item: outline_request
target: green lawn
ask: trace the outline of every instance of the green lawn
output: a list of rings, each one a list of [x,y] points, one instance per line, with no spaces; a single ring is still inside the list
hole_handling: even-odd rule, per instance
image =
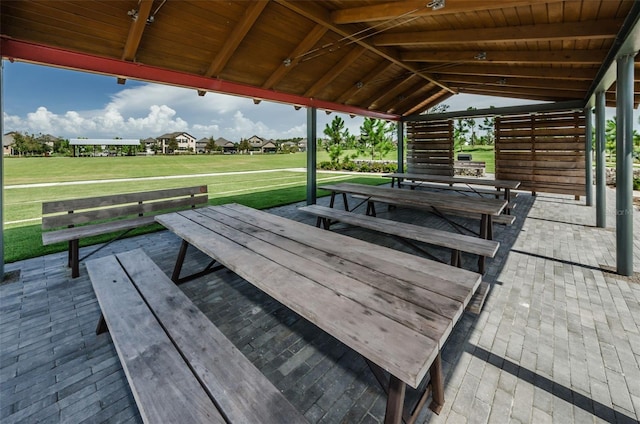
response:
[[[235,202],[258,208],[265,208],[302,201],[306,198],[306,155],[301,153],[286,155],[224,155],[128,157],[64,158],[5,158],[4,220],[5,224],[5,263],[65,250],[66,244],[42,246],[40,223],[42,202],[58,199],[73,198],[206,184],[209,191],[210,204],[219,204]],[[339,181],[350,181],[372,184],[387,182],[386,178],[373,174],[349,175],[317,172],[318,184]],[[110,237],[100,237],[81,241],[83,246],[106,241]],[[136,231],[133,235],[156,230],[160,227],[150,227]],[[64,183],[60,185],[33,186],[33,184]],[[141,179],[139,178],[167,177],[163,179]],[[230,173],[236,174],[214,175],[203,174]],[[32,186],[21,187],[24,183]],[[327,195],[324,191],[317,195]]]

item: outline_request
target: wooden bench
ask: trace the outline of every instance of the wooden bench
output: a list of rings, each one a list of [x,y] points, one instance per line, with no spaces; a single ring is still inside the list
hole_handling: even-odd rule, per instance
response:
[[[242,354],[140,248],[133,251],[87,261],[86,266],[102,312],[97,332],[109,331],[144,423],[306,423],[305,418],[289,403],[275,386]]]
[[[412,224],[370,216],[317,205],[311,205],[298,208],[299,210],[318,217],[316,226],[320,227],[322,223],[325,229],[329,229],[332,220],[373,230],[407,239],[418,241],[437,246],[451,249],[451,265],[461,267],[461,252],[464,252],[491,258],[495,257],[500,245],[497,241],[483,239],[476,237],[433,229]]]
[[[375,216],[375,209],[374,202],[389,204],[389,200],[384,198],[380,198],[373,196],[367,196],[355,194],[351,194],[352,198],[367,200],[368,204],[367,209],[367,214],[370,215]],[[492,224],[511,225],[515,222],[516,216],[500,214],[492,217]],[[451,210],[444,207],[439,207],[439,210],[457,216],[465,218],[477,219],[477,214],[457,210]],[[431,211],[427,206],[426,210]]]
[[[208,200],[207,185],[191,187],[121,194],[46,202],[42,204],[42,233],[43,246],[61,242],[69,242],[68,266],[72,268],[72,278],[79,277],[79,262],[87,257],[79,258],[79,240],[92,236],[121,232],[111,242],[119,238],[132,229],[153,224],[155,215],[176,210],[207,205]],[[90,254],[104,247],[103,245]]]

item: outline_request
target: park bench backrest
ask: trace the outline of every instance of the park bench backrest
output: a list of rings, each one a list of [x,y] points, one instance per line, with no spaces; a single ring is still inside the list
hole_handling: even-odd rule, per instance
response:
[[[207,185],[190,187],[140,192],[46,202],[42,206],[42,228],[46,230],[56,228],[81,225],[97,221],[118,218],[155,215],[162,212],[189,207],[194,208],[198,206],[206,205],[208,201]]]

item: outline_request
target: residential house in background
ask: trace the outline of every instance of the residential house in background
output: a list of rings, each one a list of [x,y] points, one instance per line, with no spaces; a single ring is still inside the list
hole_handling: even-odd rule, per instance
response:
[[[276,143],[272,140],[266,140],[256,135],[254,135],[247,139],[251,147],[251,151],[263,153],[276,153],[278,148]]]
[[[178,153],[196,152],[196,141],[195,137],[185,132],[173,132],[164,134],[157,138],[160,143],[162,148],[161,152],[165,154]],[[174,151],[169,148],[169,144],[174,138],[177,142],[177,149]]]
[[[219,137],[219,138],[215,140],[215,144],[223,149],[223,153],[229,154],[236,153],[237,149],[236,145],[232,142],[222,137]]]
[[[16,155],[19,153],[14,149],[14,136],[15,132],[10,132],[8,133],[7,133],[2,136],[3,154],[3,155],[7,156]]]
[[[206,147],[209,141],[209,138],[205,137],[203,137],[195,142],[195,151],[197,154],[201,154],[206,153]]]
[[[156,148],[159,148],[159,144],[157,139],[150,137],[143,140],[142,141],[142,142],[144,146],[144,152],[148,155],[152,155],[156,153]]]

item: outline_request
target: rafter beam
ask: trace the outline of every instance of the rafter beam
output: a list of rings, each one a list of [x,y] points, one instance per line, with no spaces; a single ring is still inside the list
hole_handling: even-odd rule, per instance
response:
[[[292,69],[299,63],[302,58],[302,55],[312,49],[316,44],[324,35],[328,29],[320,24],[316,24],[315,26],[289,55],[290,63],[286,65],[283,63],[276,69],[261,87],[267,89],[271,88],[280,82],[289,72]]]
[[[488,65],[461,65],[449,67],[444,67],[438,70],[439,75],[451,74],[466,75],[476,75],[483,76],[533,78],[552,79],[585,80],[592,80],[595,74],[596,70],[587,68],[559,68],[550,73],[550,68],[529,66],[518,66],[496,65],[486,64]]]
[[[473,75],[464,75],[450,74],[441,76],[441,80],[448,83],[449,85],[454,86],[459,83],[492,86],[507,86],[527,88],[553,88],[578,91],[586,92],[590,85],[590,81],[586,80],[561,80],[534,78],[504,77]]]
[[[383,104],[379,109],[395,113],[395,111],[404,109],[408,107],[408,105],[413,105],[423,100],[425,96],[427,96],[435,91],[439,92],[440,88],[431,83],[425,84],[420,81],[416,81],[418,82],[410,86],[397,96],[388,100],[387,103]]]
[[[304,94],[305,97],[315,97],[317,93],[327,86],[334,80],[346,69],[351,65],[367,50],[361,46],[356,46],[343,57],[337,64],[332,67],[331,71],[326,73],[310,88]]]
[[[375,96],[364,103],[370,109],[378,109],[382,105],[389,103],[389,101],[395,99],[399,96],[411,86],[416,84],[416,83],[419,78],[415,75],[411,75],[408,77],[403,79],[396,84],[394,84],[389,90],[388,86],[383,87],[384,91],[381,93],[376,93]]]
[[[429,0],[407,0],[337,10],[331,13],[331,21],[335,24],[346,24],[353,23],[370,22],[395,19],[399,17],[408,18],[426,16],[433,16],[478,11],[500,9],[510,7],[526,6],[540,2],[537,0],[502,0],[498,1],[484,0],[446,0],[445,8],[434,10],[428,6]],[[546,3],[557,2],[562,0],[547,0]]]
[[[222,47],[210,65],[205,75],[206,77],[217,76],[224,68],[238,47],[252,27],[268,3],[268,1],[257,1],[247,2],[247,7],[243,16],[233,29],[230,34],[226,39]]]
[[[130,26],[122,56],[122,60],[130,61],[134,61],[137,51],[151,11],[153,3],[153,0],[141,0],[137,13],[137,17],[132,22]]]
[[[453,86],[458,89],[461,93],[471,90],[477,92],[494,93],[491,95],[499,95],[508,93],[525,97],[531,95],[541,96],[553,99],[582,99],[584,96],[584,92],[568,90],[554,89],[550,88],[546,89],[536,88],[527,88],[508,86],[502,86],[498,87],[494,86],[490,87],[482,85],[466,84],[458,84]]]
[[[394,65],[394,64],[386,60],[381,61],[375,68],[362,78],[360,80],[361,85],[357,82],[349,89],[344,92],[336,101],[338,103],[345,103],[349,99],[353,97],[357,91],[367,86]]]
[[[331,22],[330,13],[324,8],[320,6],[315,2],[305,2],[286,0],[275,0],[276,2],[302,16],[324,26],[352,43],[356,43],[364,47],[368,50],[427,80],[432,82],[449,91],[447,86],[437,81],[433,77],[422,72],[417,68],[401,61],[396,50],[379,48],[353,34],[359,33],[362,28],[355,26],[337,26]]]
[[[401,60],[409,62],[452,63],[482,63],[505,64],[547,64],[551,63],[566,64],[577,64],[600,65],[608,53],[608,50],[573,50],[551,51],[485,51],[479,48],[478,50],[460,51],[435,51],[431,50],[409,51],[400,54]]]
[[[493,90],[489,91],[475,88],[466,88],[460,89],[460,93],[502,97],[523,99],[545,101],[552,101],[554,102],[572,100],[581,101],[583,96],[579,96],[579,98],[573,97],[568,98],[560,95],[552,95],[536,92],[538,91],[530,91],[523,93],[515,92],[511,90]]]
[[[497,43],[551,41],[564,41],[568,39],[572,41],[582,40],[611,39],[615,37],[623,21],[622,19],[611,19],[607,20],[529,25],[479,29],[448,30],[416,32],[390,33],[378,35],[373,38],[373,44],[377,46],[443,46],[462,43]]]
[[[423,100],[423,101],[404,111],[399,111],[400,115],[407,116],[422,112],[444,101],[453,96],[453,94],[446,91],[440,90],[440,91]]]

